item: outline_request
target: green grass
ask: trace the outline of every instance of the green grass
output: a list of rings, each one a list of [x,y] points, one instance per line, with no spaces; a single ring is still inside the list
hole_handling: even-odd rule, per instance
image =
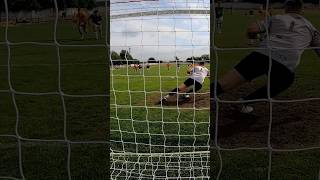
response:
[[[160,91],[169,91],[185,80],[185,66],[181,67],[177,77],[174,67],[168,72],[164,66],[152,66],[150,71],[144,71],[144,76],[133,71],[121,68],[110,71],[113,76],[110,83],[111,91],[110,106],[106,106],[106,98],[100,97],[75,97],[65,96],[63,102],[59,95],[43,95],[39,96],[18,94],[14,96],[15,102],[19,112],[19,123],[17,129],[20,136],[24,138],[53,140],[64,139],[64,130],[69,140],[76,141],[82,141],[105,140],[107,132],[107,116],[106,109],[110,107],[111,115],[111,130],[121,129],[122,135],[117,131],[111,131],[111,139],[120,141],[133,142],[137,141],[146,144],[134,145],[126,144],[125,150],[135,152],[138,147],[140,152],[149,152],[149,140],[153,142],[152,152],[163,151],[164,146],[176,146],[179,139],[175,136],[167,136],[165,140],[161,134],[177,134],[180,128],[180,135],[192,135],[180,137],[180,145],[185,146],[181,151],[190,151],[193,145],[200,146],[206,146],[208,136],[198,136],[194,143],[193,132],[197,135],[206,134],[208,130],[209,111],[205,109],[192,110],[181,108],[180,113],[172,106],[163,108],[153,103],[160,98]],[[59,88],[57,50],[55,46],[31,45],[10,45],[11,68],[11,85],[15,91],[33,93],[58,92]],[[108,81],[107,72],[105,65],[107,60],[105,47],[59,47],[61,66],[61,89],[65,94],[76,95],[105,94]],[[21,144],[22,156],[22,168],[26,179],[67,179],[68,174],[67,169],[68,147],[66,143],[56,142],[39,142],[22,140]],[[298,152],[278,152],[272,154],[272,169],[271,178],[288,180],[293,179],[309,180],[318,178],[320,164],[319,160],[320,154],[317,150]],[[261,179],[266,179],[268,168],[268,151],[222,151],[223,166],[221,178],[225,180],[242,179],[246,180]],[[71,163],[71,175],[73,179],[108,179],[106,166],[107,160],[106,144],[72,144],[70,153]],[[279,97],[288,99],[312,97],[320,97],[320,77],[317,70],[320,66],[320,62],[313,52],[306,51],[297,72],[297,78],[293,86]],[[216,36],[216,44],[220,47],[247,47],[244,34],[245,26],[252,20],[236,13],[234,16],[226,15],[223,26],[223,34]],[[8,38],[12,42],[34,41],[39,42],[53,42],[53,22],[45,24],[20,25],[9,28]],[[20,177],[17,139],[10,137],[0,137],[0,176]],[[15,135],[17,114],[12,98],[12,94],[3,92],[0,96],[0,134]],[[103,40],[97,41],[92,38],[81,42],[72,24],[64,23],[58,25],[58,41],[62,44],[104,44]],[[220,62],[219,77],[250,52],[241,50],[218,52]],[[6,45],[0,45],[0,90],[9,90],[7,59],[8,51]],[[219,159],[216,152],[212,152],[212,176],[216,177],[219,167]],[[320,29],[319,13],[310,13],[305,15]],[[209,83],[207,79],[201,92],[209,92]],[[122,149],[119,143],[112,143],[112,148],[117,151]],[[4,41],[4,27],[0,28],[0,42]],[[64,124],[64,114],[63,103],[66,109],[66,128]],[[166,147],[167,152],[176,151],[176,148]],[[161,76],[171,76],[159,78],[159,71]],[[235,31],[236,25],[240,30]],[[196,150],[204,150],[203,147]],[[149,132],[154,135],[149,136]]]
[[[192,151],[193,143],[199,146],[197,150],[208,150],[203,146],[207,145],[208,134],[209,106],[209,102],[204,108],[208,109],[198,109],[194,111],[191,103],[189,109],[181,107],[178,112],[177,106],[163,106],[155,105],[161,96],[160,92],[169,92],[178,85],[184,82],[187,76],[186,72],[187,66],[183,65],[177,74],[176,67],[172,65],[169,72],[164,64],[151,66],[150,70],[146,70],[141,72],[136,72],[131,68],[121,68],[112,70],[111,85],[111,130],[111,139],[118,141],[125,140],[125,151],[132,152],[146,153],[150,152],[150,141],[152,145],[159,145],[151,147],[151,152],[163,152],[165,146],[174,146],[170,148],[166,148],[166,152],[177,152],[179,144],[181,147],[180,151]],[[122,143],[115,143],[111,145],[114,151],[122,151]],[[207,79],[202,90],[200,92],[204,93],[209,91],[209,81]],[[130,144],[135,142],[144,143],[140,145]],[[198,136],[194,142],[193,132]],[[179,139],[178,134],[183,135]]]
[[[106,141],[108,129],[106,97],[80,97],[64,96],[63,101],[58,94],[48,95],[37,95],[15,94],[14,99],[19,112],[18,117],[11,93],[1,92],[0,97],[0,135],[16,135],[16,128],[21,138],[49,140],[64,140],[65,136],[72,142],[87,141]],[[70,170],[72,179],[108,179],[108,170],[106,164],[108,160],[107,144],[71,144],[68,152],[68,144],[63,142],[42,142],[21,140],[21,162],[23,174],[26,179],[68,179],[67,163],[70,152]],[[18,92],[35,93],[59,92],[59,75],[57,48],[53,45],[36,45],[26,44],[24,45],[10,45],[11,64],[10,69],[10,82],[13,89]],[[59,48],[61,66],[60,71],[61,75],[60,82],[61,90],[67,95],[77,95],[106,94],[107,83],[106,56],[106,49],[103,47],[64,47]],[[44,43],[53,43],[53,22],[38,24],[20,25],[9,27],[8,36],[9,41],[14,43],[30,41]],[[17,138],[9,137],[0,137],[0,176],[21,178],[19,164],[19,151]],[[59,24],[57,38],[61,44],[103,44],[104,40],[98,41],[94,40],[94,35],[90,33],[90,38],[85,41],[80,41],[77,33],[70,22]],[[0,45],[0,90],[9,90],[7,58],[8,50],[5,45]],[[4,41],[4,27],[0,28],[0,41]],[[17,127],[16,121],[17,117],[20,121]],[[66,114],[64,118],[64,105]]]

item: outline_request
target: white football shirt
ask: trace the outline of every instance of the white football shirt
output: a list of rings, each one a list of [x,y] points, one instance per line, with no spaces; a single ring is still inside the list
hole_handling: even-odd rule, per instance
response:
[[[191,79],[193,79],[201,84],[203,84],[204,80],[208,75],[209,74],[209,70],[206,67],[197,65],[194,67],[193,68],[191,72],[192,74],[190,76]]]
[[[266,48],[268,43],[270,48],[272,48],[271,53],[271,57],[275,60],[284,65],[293,72],[298,65],[299,65],[301,56],[305,48],[312,46],[315,47],[320,47],[320,34],[312,24],[302,16],[298,14],[291,14],[278,15],[270,17],[269,22],[265,23],[261,22],[260,27],[263,31],[268,29],[269,35],[269,39],[264,39],[259,45],[260,48]],[[256,51],[269,56],[269,50],[265,49],[258,49],[254,51]],[[320,48],[315,50],[320,57]],[[286,49],[280,49],[284,47]]]

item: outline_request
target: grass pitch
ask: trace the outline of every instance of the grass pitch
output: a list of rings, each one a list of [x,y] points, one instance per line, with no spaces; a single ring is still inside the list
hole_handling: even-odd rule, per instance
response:
[[[1,43],[0,50],[0,127],[0,134],[5,136],[0,136],[0,176],[20,179],[23,172],[25,179],[68,179],[68,175],[75,179],[108,179],[108,170],[106,166],[108,160],[106,144],[79,144],[75,142],[105,141],[107,132],[107,112],[106,97],[91,97],[86,95],[106,94],[107,83],[106,50],[103,46],[103,40],[99,41],[94,40],[94,34],[87,41],[80,41],[78,35],[70,22],[59,23],[57,31],[58,42],[63,45],[58,48],[53,44],[18,44],[22,42],[53,43],[53,22],[39,24],[19,24],[8,28],[8,39],[11,43],[9,47]],[[85,47],[63,46],[67,44],[101,44],[101,47]],[[22,138],[21,145],[21,160],[19,160],[19,151],[18,140],[11,135],[18,135]],[[5,27],[0,28],[0,39],[3,43],[5,39]],[[59,94],[59,85],[66,95],[62,100]],[[14,96],[8,92],[10,85],[17,92]],[[69,146],[64,142],[65,138],[73,142]],[[70,174],[68,174],[68,157],[70,161]],[[8,54],[10,58],[10,65],[8,68]],[[48,140],[43,142],[37,140]],[[60,69],[58,64],[60,59]],[[60,55],[59,60],[58,51]]]

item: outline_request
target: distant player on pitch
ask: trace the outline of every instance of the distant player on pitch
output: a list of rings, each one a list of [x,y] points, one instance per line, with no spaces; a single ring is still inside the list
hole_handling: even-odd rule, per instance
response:
[[[170,70],[170,66],[171,66],[169,62],[167,63],[166,64],[167,70],[169,71]]]
[[[215,20],[216,28],[216,32],[221,33],[222,31],[223,14],[224,9],[225,8],[221,7],[221,3],[220,0],[217,4],[217,6],[215,8]]]
[[[150,69],[150,64],[148,62],[146,65],[147,70],[149,71]]]
[[[302,16],[303,4],[302,0],[287,0],[285,3],[285,13],[281,15],[277,15],[270,17],[268,22],[262,21],[250,25],[247,30],[249,34],[257,34],[269,32],[269,38],[264,39],[259,45],[260,48],[250,54],[240,61],[235,67],[216,82],[216,88],[213,82],[211,85],[211,90],[216,89],[216,94],[219,95],[235,88],[260,76],[269,74],[269,58],[271,58],[270,81],[270,86],[268,87],[268,83],[263,86],[252,93],[242,98],[243,100],[264,99],[268,99],[268,89],[270,87],[270,97],[272,98],[290,87],[294,80],[296,68],[299,64],[301,56],[305,48],[311,47],[315,47],[315,51],[320,58],[320,33],[309,21]],[[244,113],[250,113],[255,109],[247,104],[239,110]],[[269,57],[270,50],[266,49],[268,44],[271,48],[271,57]]]
[[[94,30],[96,37],[97,40],[101,39],[102,35],[102,29],[101,25],[102,19],[101,15],[99,15],[98,10],[95,10],[89,17],[89,23],[90,21],[93,25]]]
[[[198,62],[192,69],[188,70],[188,74],[190,74],[189,78],[182,84],[177,88],[173,89],[170,93],[162,98],[158,103],[159,104],[166,104],[169,97],[177,95],[177,93],[186,93],[184,96],[184,98],[189,98],[189,93],[196,92],[200,90],[201,89],[205,79],[209,74],[209,70],[203,65],[206,63],[202,62]],[[192,85],[192,88],[188,90],[189,86],[190,88]]]
[[[85,12],[82,8],[78,8],[77,12],[78,13],[74,14],[73,20],[76,24],[82,40],[85,39],[85,35],[87,34],[86,28],[87,28],[88,21],[88,17],[86,11]]]

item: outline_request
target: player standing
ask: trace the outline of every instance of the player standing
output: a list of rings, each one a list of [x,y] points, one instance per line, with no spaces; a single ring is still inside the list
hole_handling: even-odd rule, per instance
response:
[[[133,68],[135,72],[138,72],[139,68],[139,65],[137,64],[133,64]]]
[[[102,35],[102,26],[101,28],[102,17],[98,12],[98,10],[94,10],[93,15],[92,13],[89,17],[89,22],[92,22],[94,27],[93,26],[96,37],[97,40],[101,39]]]
[[[149,71],[150,68],[150,64],[148,62],[146,65],[147,70]]]
[[[170,93],[162,98],[159,102],[159,104],[163,103],[164,104],[166,103],[168,98],[171,96],[177,95],[177,93],[186,93],[184,97],[187,98],[189,98],[189,93],[194,93],[198,91],[202,88],[202,84],[203,84],[205,79],[209,74],[209,70],[203,65],[206,63],[202,62],[199,62],[198,64],[194,66],[191,70],[188,71],[190,75],[188,79],[182,84],[177,88],[173,89]],[[193,86],[192,88],[188,90],[189,86],[190,87]]]
[[[221,7],[221,3],[220,0],[217,4],[217,6],[215,8],[215,16],[216,32],[221,33],[222,31],[223,14],[224,9],[225,8]]]
[[[170,69],[170,64],[169,61],[166,65],[168,72]]]
[[[219,95],[235,88],[260,76],[269,74],[269,58],[271,58],[272,65],[270,71],[270,97],[272,98],[290,87],[294,80],[295,74],[294,72],[300,61],[301,56],[305,48],[310,47],[316,47],[315,50],[320,58],[320,33],[312,24],[301,15],[302,14],[303,2],[300,0],[287,0],[285,3],[285,14],[270,17],[268,22],[261,21],[261,22],[251,24],[248,28],[248,33],[262,33],[269,32],[269,38],[264,40],[259,44],[259,48],[244,58],[235,67],[216,82],[216,94]],[[267,83],[257,90],[243,98],[243,100],[264,99],[268,98],[268,85]],[[245,104],[240,111],[244,113],[249,113],[253,111],[253,107]],[[268,45],[275,50],[271,50],[271,57],[269,57],[270,50],[267,49]],[[214,90],[214,83],[211,83],[211,89]]]
[[[180,63],[178,62],[176,63],[177,71],[178,73],[180,70]]]
[[[63,10],[61,14],[62,21],[64,21],[65,20],[67,15],[66,10]]]
[[[84,39],[86,34],[87,34],[86,27],[88,22],[86,21],[88,20],[87,13],[83,10],[80,8],[78,8],[77,12],[74,16],[74,21],[77,25],[78,30],[80,34],[82,40]]]

